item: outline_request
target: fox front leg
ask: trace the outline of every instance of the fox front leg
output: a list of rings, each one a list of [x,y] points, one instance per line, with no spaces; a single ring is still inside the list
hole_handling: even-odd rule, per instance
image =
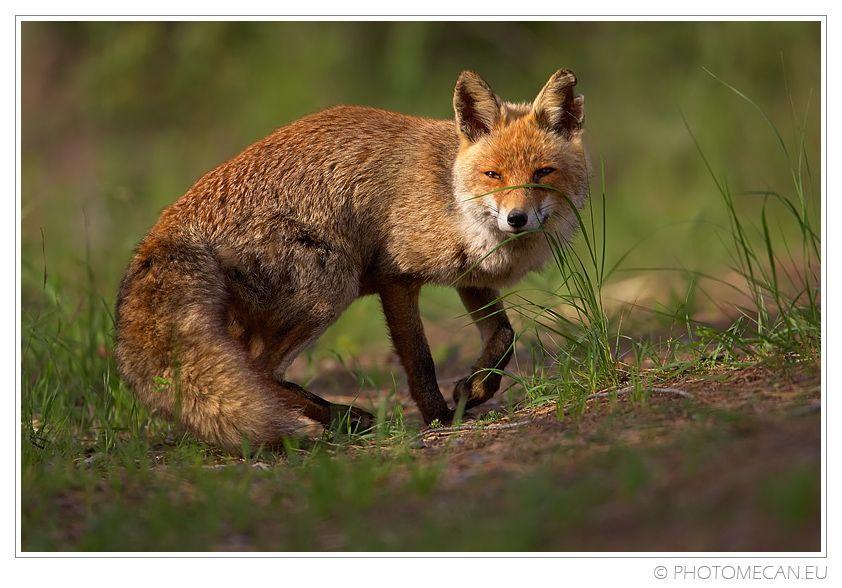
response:
[[[457,289],[463,303],[480,332],[483,344],[481,355],[472,367],[471,375],[458,381],[454,389],[453,398],[457,404],[464,399],[466,409],[480,404],[491,398],[500,387],[501,377],[500,373],[507,365],[512,355],[514,334],[496,289],[463,287]]]
[[[435,367],[424,332],[418,304],[420,289],[420,284],[415,283],[393,282],[382,287],[379,293],[385,316],[396,352],[400,358],[407,375],[410,393],[418,407],[426,424],[431,424],[435,419],[447,424],[452,421],[453,415],[439,389],[436,378]]]

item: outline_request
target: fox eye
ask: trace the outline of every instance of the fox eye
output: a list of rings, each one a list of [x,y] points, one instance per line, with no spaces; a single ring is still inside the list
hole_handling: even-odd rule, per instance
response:
[[[495,179],[500,180],[501,176],[498,172],[494,171],[487,171],[483,173],[489,177]]]
[[[555,171],[555,168],[549,167],[540,168],[534,172],[534,179],[537,183],[539,180]]]

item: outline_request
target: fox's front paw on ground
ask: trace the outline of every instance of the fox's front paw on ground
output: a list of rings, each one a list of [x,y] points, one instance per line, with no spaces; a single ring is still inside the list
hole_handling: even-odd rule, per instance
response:
[[[365,410],[349,405],[335,404],[331,404],[330,410],[331,422],[331,430],[342,431],[340,432],[361,434],[369,431],[374,428],[376,421],[375,416]]]
[[[499,388],[500,384],[500,377],[495,374],[483,373],[477,373],[457,381],[453,391],[453,399],[457,406],[463,401],[466,410],[479,405],[492,398]]]

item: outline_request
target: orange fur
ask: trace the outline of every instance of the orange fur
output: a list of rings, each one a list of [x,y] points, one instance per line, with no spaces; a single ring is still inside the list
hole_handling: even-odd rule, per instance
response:
[[[334,406],[284,379],[284,371],[297,354],[315,340],[360,295],[379,294],[395,346],[406,368],[410,389],[426,421],[449,419],[452,414],[438,388],[417,305],[419,287],[428,282],[455,286],[479,327],[485,346],[474,370],[505,367],[514,335],[497,298],[497,289],[540,267],[549,255],[543,235],[528,233],[499,248],[512,234],[502,213],[518,209],[545,229],[570,237],[576,227],[570,204],[581,207],[587,194],[588,164],[581,138],[582,100],[572,94],[575,76],[563,69],[552,77],[531,106],[502,102],[476,74],[463,72],[454,91],[455,121],[427,119],[362,107],[340,106],[310,115],[279,129],[199,179],[189,191],[165,211],[137,249],[121,283],[117,307],[117,359],[121,375],[147,405],[181,422],[198,437],[236,452],[243,442],[272,445],[310,419],[328,426],[344,411],[365,427],[372,418],[362,410]],[[471,375],[456,386],[455,397],[468,396],[469,407],[491,397],[499,385],[499,378]],[[518,188],[484,196],[495,188],[531,182],[539,168],[553,168],[540,182],[554,188]]]

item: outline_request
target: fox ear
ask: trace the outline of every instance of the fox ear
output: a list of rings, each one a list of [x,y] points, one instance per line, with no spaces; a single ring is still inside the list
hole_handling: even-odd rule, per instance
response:
[[[461,73],[456,83],[453,100],[454,109],[459,132],[472,142],[491,131],[500,116],[500,101],[490,87],[478,74],[466,70]]]
[[[584,118],[584,97],[580,95],[575,96],[573,90],[577,82],[575,74],[570,69],[561,69],[552,75],[533,103],[533,112],[540,126],[557,133],[568,139],[570,139],[580,131]]]

